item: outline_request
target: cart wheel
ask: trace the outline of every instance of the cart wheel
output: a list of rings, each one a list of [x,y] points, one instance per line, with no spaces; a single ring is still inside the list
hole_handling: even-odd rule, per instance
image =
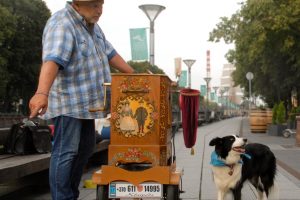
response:
[[[284,130],[286,131],[282,131],[284,132],[282,133],[285,138],[286,138],[290,137],[291,133],[287,130]]]
[[[108,185],[97,185],[96,198],[96,200],[108,200]]]
[[[178,185],[166,185],[166,200],[179,200],[179,189]]]

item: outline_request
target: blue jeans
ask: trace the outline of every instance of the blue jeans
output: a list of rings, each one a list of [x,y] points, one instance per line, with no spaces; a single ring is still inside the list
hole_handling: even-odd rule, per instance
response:
[[[49,175],[50,183],[50,187],[53,200],[76,200],[79,196],[79,191],[78,189],[83,171],[84,167],[87,163],[88,159],[92,153],[94,149],[95,141],[95,131],[94,120],[90,120],[78,119],[70,117],[64,116],[61,116],[54,118],[55,131],[54,132],[54,140],[51,158],[50,163]]]

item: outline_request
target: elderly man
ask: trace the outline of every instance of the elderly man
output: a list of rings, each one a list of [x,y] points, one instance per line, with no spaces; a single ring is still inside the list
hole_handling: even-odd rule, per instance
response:
[[[133,69],[129,66],[106,39],[104,34],[97,23],[102,13],[104,0],[75,0],[67,3],[65,8],[54,14],[48,21],[45,27],[43,37],[43,62],[40,73],[38,87],[36,92],[30,101],[29,105],[31,112],[30,118],[42,114],[44,119],[53,119],[55,127],[54,136],[54,141],[50,164],[50,182],[51,192],[53,200],[70,200],[77,199],[79,195],[78,188],[83,171],[89,157],[93,151],[95,142],[95,134],[94,119],[104,117],[107,113],[101,111],[89,113],[89,108],[96,108],[104,105],[104,97],[103,82],[111,82],[110,70],[110,66],[115,68],[121,72],[128,73],[132,73]]]

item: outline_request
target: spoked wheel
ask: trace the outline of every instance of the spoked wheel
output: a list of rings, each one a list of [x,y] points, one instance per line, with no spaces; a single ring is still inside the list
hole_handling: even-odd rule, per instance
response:
[[[179,200],[179,186],[177,185],[165,185],[165,199],[168,200]]]
[[[290,131],[286,130],[284,130],[283,133],[282,133],[285,138],[287,138],[291,136],[291,135]]]
[[[96,198],[96,200],[106,200],[110,199],[108,197],[108,185],[97,185]]]

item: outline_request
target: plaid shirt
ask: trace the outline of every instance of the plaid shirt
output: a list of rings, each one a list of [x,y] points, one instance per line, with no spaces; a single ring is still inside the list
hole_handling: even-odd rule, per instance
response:
[[[113,47],[106,39],[100,27],[96,23],[92,32],[88,31],[85,20],[77,13],[68,2],[66,7],[53,15],[48,21],[45,27],[43,37],[43,62],[50,61],[56,62],[59,66],[59,71],[55,80],[50,90],[48,104],[48,108],[43,118],[47,119],[62,115],[83,119],[93,119],[102,117],[107,114],[103,112],[89,112],[89,108],[98,108],[103,106],[104,98],[104,92],[102,84],[105,82],[111,82],[111,78],[109,64],[109,60],[117,53]]]

